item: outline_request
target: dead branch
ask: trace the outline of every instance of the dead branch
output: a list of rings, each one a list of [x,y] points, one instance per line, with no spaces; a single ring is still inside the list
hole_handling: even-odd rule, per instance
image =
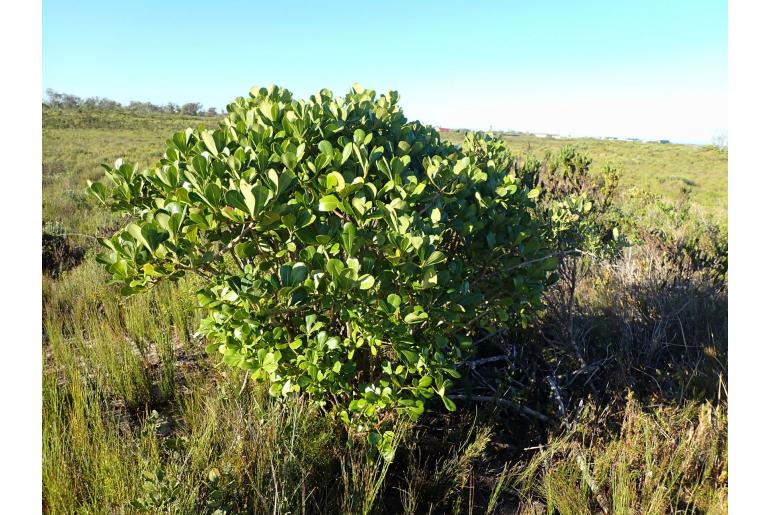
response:
[[[553,375],[547,376],[547,380],[553,392],[555,398],[558,404],[559,412],[562,419],[566,416],[566,408],[557,382]]]

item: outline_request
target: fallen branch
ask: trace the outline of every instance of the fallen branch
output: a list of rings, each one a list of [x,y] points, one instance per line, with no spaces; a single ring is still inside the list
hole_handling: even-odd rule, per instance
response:
[[[474,395],[450,395],[447,397],[453,400],[458,400],[478,402],[489,402],[497,404],[529,416],[531,416],[550,424],[555,424],[551,418],[541,413],[526,406],[520,405],[508,400],[490,396]]]

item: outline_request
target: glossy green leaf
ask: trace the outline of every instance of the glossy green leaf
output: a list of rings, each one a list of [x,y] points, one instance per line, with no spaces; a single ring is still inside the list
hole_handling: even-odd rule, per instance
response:
[[[344,178],[340,173],[336,171],[332,171],[327,175],[326,180],[326,190],[333,190],[338,192],[344,189],[346,184]]]
[[[446,396],[441,396],[442,402],[443,400],[444,405],[448,411],[452,412],[456,411],[456,405],[453,401],[453,400]]]
[[[375,284],[375,280],[373,276],[369,274],[366,274],[360,277],[359,284],[359,288],[362,290],[367,290],[372,288]]]
[[[321,153],[326,155],[330,157],[334,157],[334,150],[332,145],[329,141],[325,140],[322,140],[318,145],[318,147]]]
[[[319,211],[324,212],[333,211],[340,206],[339,200],[336,196],[332,195],[326,195],[320,199],[318,206]]]
[[[433,266],[442,263],[446,261],[446,257],[443,252],[439,251],[433,251],[425,261],[422,266],[426,267]]]
[[[395,308],[399,307],[401,303],[401,298],[398,294],[392,293],[387,296],[387,300],[388,304],[389,304]]]
[[[343,247],[345,251],[348,256],[353,257],[355,253],[356,246],[356,242],[357,230],[355,225],[351,222],[347,222],[343,227],[341,236]]]
[[[203,141],[207,150],[214,156],[218,156],[219,152],[216,145],[215,141],[210,132],[204,130],[201,133],[201,138]]]

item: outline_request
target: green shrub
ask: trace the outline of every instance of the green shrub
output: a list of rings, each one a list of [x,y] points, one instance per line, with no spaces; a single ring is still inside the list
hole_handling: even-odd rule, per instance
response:
[[[521,176],[524,182],[541,192],[538,208],[548,222],[555,247],[563,253],[578,251],[608,256],[617,251],[617,245],[620,235],[617,226],[617,210],[614,203],[619,177],[618,169],[610,165],[605,165],[599,174],[591,170],[592,159],[569,145],[561,148],[558,153],[547,152],[542,162],[530,155],[521,163],[516,163],[516,173]]]
[[[118,212],[132,215],[134,221],[102,243],[108,251],[99,258],[126,295],[135,293],[163,280],[194,272],[208,278],[197,299],[207,315],[200,327],[212,351],[219,351],[227,364],[248,371],[254,379],[270,382],[274,397],[302,391],[344,422],[354,433],[369,431],[369,441],[385,449],[392,433],[383,430],[396,413],[418,418],[426,400],[438,395],[449,410],[455,409],[447,394],[462,362],[473,352],[477,332],[504,323],[528,324],[556,265],[543,225],[533,209],[537,191],[531,191],[511,171],[513,159],[501,140],[470,133],[461,147],[440,140],[437,131],[403,117],[396,91],[379,96],[356,85],[343,99],[323,89],[306,101],[295,101],[289,91],[275,87],[253,89],[249,97],[234,100],[218,130],[190,129],[173,135],[158,166],[144,171],[121,161],[106,167],[112,190],[100,183],[88,183],[91,192]]]

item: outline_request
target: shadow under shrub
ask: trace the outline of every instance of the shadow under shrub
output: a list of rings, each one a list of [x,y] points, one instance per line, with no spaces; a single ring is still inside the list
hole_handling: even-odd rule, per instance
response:
[[[622,258],[614,262],[596,263],[578,284],[574,309],[570,311],[565,308],[566,285],[558,285],[545,295],[547,308],[539,324],[540,335],[547,343],[551,375],[556,378],[563,398],[572,405],[590,393],[606,402],[632,388],[640,398],[665,399],[677,402],[688,399],[717,399],[727,380],[727,285],[705,273],[683,272],[668,261],[654,259],[654,247],[633,247],[625,251]]]
[[[63,272],[71,269],[77,266],[83,261],[85,254],[85,248],[78,245],[73,245],[67,237],[63,235],[63,228],[60,224],[54,223],[45,223],[42,233],[42,271],[50,276],[57,277]]]

